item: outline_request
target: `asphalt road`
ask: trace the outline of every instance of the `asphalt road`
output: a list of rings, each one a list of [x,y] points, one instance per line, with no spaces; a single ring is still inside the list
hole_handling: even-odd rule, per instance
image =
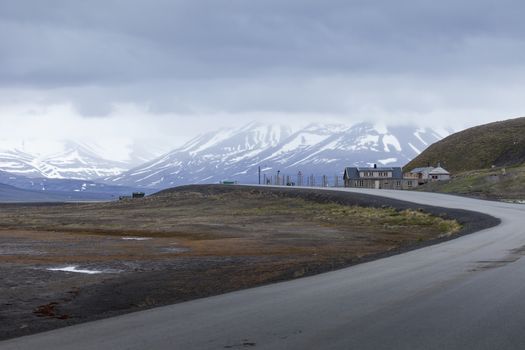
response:
[[[79,325],[21,338],[0,342],[0,349],[97,349],[365,349],[525,349],[525,258],[525,206],[485,201],[436,194],[402,191],[359,191],[425,204],[478,211],[503,219],[501,225],[436,245],[329,273],[188,302]]]

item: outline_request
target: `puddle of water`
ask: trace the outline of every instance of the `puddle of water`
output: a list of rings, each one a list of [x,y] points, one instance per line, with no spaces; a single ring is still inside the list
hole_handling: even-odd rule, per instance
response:
[[[132,240],[141,241],[150,240],[153,238],[145,237],[122,237],[122,240]]]
[[[52,271],[72,272],[79,273],[88,274],[92,274],[111,273],[117,272],[119,271],[109,270],[96,270],[80,269],[76,266],[65,266],[67,267],[47,268],[47,270]]]
[[[172,253],[181,253],[190,251],[191,250],[187,248],[175,247],[167,247],[162,249],[163,252]]]

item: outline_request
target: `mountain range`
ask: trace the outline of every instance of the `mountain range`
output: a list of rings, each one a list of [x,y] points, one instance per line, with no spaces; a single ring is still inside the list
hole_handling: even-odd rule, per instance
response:
[[[375,164],[382,166],[401,166],[417,156],[430,145],[448,135],[450,131],[436,130],[408,126],[378,127],[370,123],[362,123],[351,126],[336,124],[312,124],[294,131],[290,126],[254,122],[237,128],[223,129],[198,136],[180,147],[157,157],[152,153],[142,152],[141,160],[150,157],[149,161],[137,166],[137,162],[108,159],[93,146],[71,141],[64,142],[63,151],[50,155],[33,154],[16,148],[0,151],[0,183],[34,191],[89,192],[120,194],[135,189],[142,189],[147,192],[189,183],[215,183],[226,180],[244,183],[257,183],[259,167],[263,175],[285,174],[294,175],[300,171],[306,175],[340,175],[346,166],[368,166]]]
[[[375,164],[382,166],[400,166],[407,163],[431,144],[443,138],[448,132],[404,126],[381,128],[368,123],[363,123],[352,126],[325,124],[312,124],[294,132],[287,126],[258,123],[252,123],[236,129],[226,129],[198,136],[181,147],[151,161],[118,175],[105,178],[104,182],[135,187],[154,188],[163,188],[192,183],[215,183],[226,180],[237,181],[243,183],[258,183],[258,169],[269,176],[277,173],[295,175],[300,171],[304,174],[327,175],[341,174],[346,166],[368,166]]]
[[[88,144],[65,139],[60,145],[62,150],[50,154],[26,150],[18,147],[6,148],[0,148],[0,170],[21,176],[32,178],[67,179],[93,180],[119,174],[161,154],[152,148],[132,146],[126,159],[110,159],[101,147],[96,144]]]

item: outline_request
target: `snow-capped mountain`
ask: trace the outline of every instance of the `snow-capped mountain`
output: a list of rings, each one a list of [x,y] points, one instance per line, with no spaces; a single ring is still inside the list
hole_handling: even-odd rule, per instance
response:
[[[30,177],[42,176],[42,174],[36,166],[35,167],[36,160],[35,156],[17,149],[9,150],[0,151],[0,170],[15,174],[22,175]]]
[[[93,150],[82,144],[71,142],[66,142],[64,151],[39,160],[37,164],[43,175],[48,178],[77,179],[94,179],[106,176],[117,175],[128,169],[125,163],[104,159]]]
[[[0,169],[13,174],[31,177],[38,177],[60,179],[92,179],[114,175],[121,173],[128,169],[125,163],[107,160],[101,157],[86,146],[78,143],[71,142],[67,142],[62,152],[44,156],[36,154],[30,154],[17,149],[0,152]]]
[[[163,188],[192,183],[214,183],[224,180],[235,180],[245,183],[256,183],[258,179],[258,167],[262,167],[262,172],[269,175],[277,173],[295,175],[299,170],[304,174],[328,175],[341,174],[346,166],[362,166],[376,163],[380,165],[401,166],[416,156],[428,146],[446,136],[444,132],[439,133],[433,130],[407,127],[378,128],[371,124],[363,123],[352,126],[312,124],[293,133],[289,127],[255,123],[251,123],[238,129],[226,129],[200,136],[190,141],[183,146],[156,159],[122,174],[105,179],[110,183],[151,188]]]
[[[292,133],[291,128],[284,126],[266,125],[258,123],[251,123],[239,129],[223,129],[196,137],[178,149],[121,175],[106,179],[113,183],[126,184],[131,182],[135,186],[162,188],[181,183],[192,183],[194,178],[201,182],[216,182],[218,177],[214,174],[209,173],[212,168],[217,172],[221,171],[221,176],[238,176],[244,170],[239,165],[248,162],[255,157],[263,150],[276,148],[283,139],[288,138]]]
[[[16,148],[0,151],[0,170],[14,174],[32,178],[65,179],[79,179],[90,180],[117,175],[131,168],[154,158],[162,153],[158,152],[150,151],[144,147],[132,147],[129,152],[129,156],[124,160],[113,160],[104,154],[104,150],[94,144],[86,144],[67,140],[60,143],[60,150],[49,154],[43,154],[39,152],[29,152]]]

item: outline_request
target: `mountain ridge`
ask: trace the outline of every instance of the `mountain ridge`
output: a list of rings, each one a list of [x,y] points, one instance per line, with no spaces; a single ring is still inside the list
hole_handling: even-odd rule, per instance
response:
[[[59,142],[62,149],[43,154],[35,151],[30,152],[16,146],[11,148],[4,146],[0,153],[0,170],[17,175],[33,178],[68,179],[93,180],[109,176],[116,175],[156,157],[160,154],[136,145],[130,149],[127,160],[120,160],[111,159],[95,144],[88,144],[81,142],[69,140],[64,140]]]
[[[149,162],[116,176],[105,178],[104,182],[149,188],[164,188],[193,183],[216,183],[223,180],[231,180],[247,183],[255,183],[258,178],[258,168],[261,167],[263,172],[274,173],[278,171],[292,175],[298,172],[332,175],[342,173],[343,167],[352,165],[367,166],[376,163],[382,165],[401,165],[416,156],[430,144],[441,139],[442,135],[433,130],[404,126],[398,126],[380,129],[369,123],[361,123],[350,126],[339,124],[310,124],[294,132],[285,126],[260,123],[251,123],[235,129],[224,129],[199,136],[191,140],[184,145]]]
[[[377,126],[370,123],[360,123],[352,125],[321,123],[314,123],[295,129],[287,125],[251,122],[236,128],[225,128],[198,135],[181,146],[152,159],[138,166],[132,167],[125,163],[104,158],[97,148],[77,142],[65,142],[63,151],[45,156],[35,156],[16,149],[0,153],[0,170],[5,170],[17,179],[8,179],[7,184],[29,189],[44,190],[54,188],[82,191],[84,182],[97,186],[140,188],[152,190],[194,183],[215,183],[226,180],[231,180],[246,183],[257,183],[259,166],[263,174],[271,176],[279,172],[283,175],[295,175],[300,171],[305,175],[315,175],[340,176],[345,166],[369,166],[375,164],[382,166],[400,166],[415,157],[430,144],[442,139],[443,134],[432,129],[407,126]],[[75,179],[81,182],[67,181]]]

